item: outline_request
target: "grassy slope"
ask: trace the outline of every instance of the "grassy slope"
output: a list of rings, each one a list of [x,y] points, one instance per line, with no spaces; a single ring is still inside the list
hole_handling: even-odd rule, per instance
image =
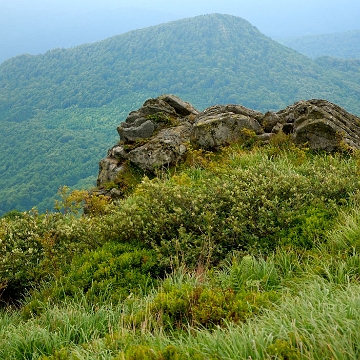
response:
[[[33,216],[38,228],[36,238],[47,251],[37,256],[23,270],[21,262],[16,273],[27,272],[27,278],[38,271],[37,279],[47,277],[36,268],[63,267],[56,281],[36,291],[24,301],[22,309],[2,312],[0,320],[0,355],[9,359],[191,359],[269,359],[359,359],[360,332],[358,328],[360,309],[359,203],[358,156],[345,154],[311,154],[305,149],[297,149],[285,138],[278,138],[277,142],[260,149],[247,150],[235,145],[216,157],[195,151],[188,159],[189,168],[178,169],[174,175],[164,174],[157,180],[143,182],[134,193],[115,207],[108,208],[106,215],[82,218],[63,215]],[[139,247],[146,251],[146,265],[152,257],[173,269],[172,274],[146,290],[145,283],[118,301],[119,281],[115,278],[109,283],[113,269],[120,273],[131,260],[131,247]],[[12,224],[8,220],[1,222],[0,235],[10,243],[9,232],[27,233],[26,222],[19,219]],[[76,256],[69,268],[66,264],[72,259],[75,248],[84,247],[94,249],[83,256]],[[58,239],[48,247],[41,239],[48,236],[47,225],[52,231],[53,239]],[[132,270],[127,270],[122,275],[135,274],[138,268],[133,261]],[[115,253],[124,245],[129,247],[122,256]],[[24,252],[32,240],[27,239],[22,247]],[[129,259],[115,265],[118,258]],[[61,246],[61,254],[56,251],[58,242]],[[3,263],[12,260],[4,256]],[[146,270],[154,273],[153,266]]]

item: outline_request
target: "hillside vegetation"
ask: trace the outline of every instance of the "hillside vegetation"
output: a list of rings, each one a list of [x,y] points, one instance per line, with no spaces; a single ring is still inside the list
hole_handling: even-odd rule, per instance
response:
[[[282,44],[291,48],[303,54],[312,58],[315,58],[323,56],[327,56],[344,59],[360,59],[360,30],[352,30],[352,31],[330,34],[311,35],[279,39],[278,41]]]
[[[359,227],[360,209],[359,177],[360,161],[358,152],[326,154],[296,147],[289,136],[279,133],[269,144],[260,146],[244,140],[216,153],[194,150],[189,153],[185,164],[173,169],[159,172],[154,179],[143,178],[129,195],[117,203],[110,203],[106,197],[89,197],[88,192],[61,190],[55,212],[43,214],[33,211],[22,213],[13,212],[0,220],[0,267],[2,310],[0,314],[0,357],[8,359],[301,359],[358,359],[360,355],[359,343],[360,285]],[[85,202],[93,210],[87,215],[81,215],[81,205]]]
[[[325,66],[281,45],[265,36],[243,19],[231,16],[214,14],[181,20],[123,34],[97,43],[84,45],[70,49],[57,49],[38,56],[23,55],[9,60],[0,65],[0,149],[2,156],[0,160],[0,215],[15,208],[22,211],[31,209],[34,205],[41,212],[51,208],[58,188],[65,185],[75,188],[82,188],[94,185],[99,161],[106,153],[107,148],[116,140],[114,130],[130,111],[137,108],[147,99],[165,93],[175,93],[201,110],[210,105],[232,103],[240,104],[260,111],[277,110],[301,99],[325,98],[356,114],[360,114],[359,99],[360,90],[357,78],[352,77],[358,65],[349,72],[345,68],[340,71],[336,68]]]

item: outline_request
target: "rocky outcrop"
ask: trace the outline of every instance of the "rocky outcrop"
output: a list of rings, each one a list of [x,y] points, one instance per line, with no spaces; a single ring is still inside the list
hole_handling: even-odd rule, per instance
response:
[[[103,159],[99,162],[99,172],[97,182],[97,186],[100,187],[105,184],[110,182],[115,181],[118,175],[121,171],[126,170],[123,164],[127,157],[127,155],[124,150],[123,146],[116,145],[108,150],[107,157]]]
[[[325,100],[316,100],[300,101],[278,112],[268,112],[264,114],[244,107],[240,105],[218,105],[210,107],[201,112],[197,110],[190,104],[173,95],[163,95],[155,99],[148,99],[141,108],[130,113],[125,121],[121,123],[117,129],[120,137],[120,142],[109,150],[106,158],[100,161],[97,185],[100,189],[110,182],[115,182],[121,173],[127,169],[126,164],[131,163],[144,170],[152,172],[158,168],[171,166],[182,161],[188,152],[189,146],[210,150],[214,150],[237,141],[241,138],[244,131],[257,137],[259,141],[266,142],[277,133],[282,132],[291,136],[297,144],[305,144],[312,149],[330,151],[334,151],[345,146],[352,149],[360,149],[360,118],[347,112],[340,107]],[[110,195],[115,194],[119,197],[119,191],[110,191]]]
[[[99,173],[97,181],[97,186],[101,188],[107,183],[116,181],[120,173],[126,170],[125,163],[130,162],[144,170],[153,171],[157,168],[174,164],[182,159],[187,150],[192,128],[192,123],[194,119],[199,112],[190,104],[173,95],[163,95],[155,99],[150,99],[146,101],[140,109],[131,112],[128,116],[125,121],[121,123],[117,129],[120,137],[120,143],[114,146],[109,150],[106,158],[100,161],[99,166]]]
[[[190,123],[186,121],[176,127],[163,129],[147,143],[132,150],[127,154],[127,159],[142,169],[152,171],[157,168],[165,166],[167,167],[176,163],[181,160],[184,155],[186,154],[190,137],[192,127]]]
[[[326,100],[318,100],[315,99],[307,101],[300,101],[275,114],[280,119],[279,124],[279,128],[288,134],[292,134],[296,143],[301,144],[306,143],[312,149],[319,150],[334,151],[344,145],[354,149],[360,149],[360,118],[347,112],[342,108]]]

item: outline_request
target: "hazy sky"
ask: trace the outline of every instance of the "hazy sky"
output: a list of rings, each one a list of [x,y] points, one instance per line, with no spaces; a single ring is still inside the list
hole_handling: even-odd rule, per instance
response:
[[[125,7],[134,7],[150,9],[174,14],[180,18],[187,16],[217,12],[238,15],[253,23],[257,27],[261,28],[262,23],[267,23],[283,21],[287,23],[293,22],[296,26],[303,23],[305,33],[316,22],[327,24],[328,27],[334,26],[335,30],[341,28],[345,30],[359,28],[360,0],[11,0],[0,0],[0,9],[5,8],[8,16],[15,18],[19,9],[26,9],[30,12],[40,8],[45,9],[80,10],[84,11],[95,9],[113,9]],[[309,24],[309,18],[313,24]],[[281,22],[277,26],[282,27]]]
[[[270,21],[273,16],[275,21],[281,19],[286,20],[287,17],[292,17],[294,22],[299,23],[303,20],[306,24],[306,15],[313,19],[315,14],[318,16],[317,21],[321,22],[325,19],[335,22],[334,26],[338,26],[341,22],[343,28],[351,27],[358,22],[360,13],[360,0],[11,0],[0,0],[0,10],[4,10],[10,18],[16,18],[17,12],[21,8],[26,9],[30,12],[40,8],[69,10],[74,9],[82,10],[101,9],[114,9],[124,7],[136,7],[149,9],[178,14],[179,18],[185,16],[190,16],[215,12],[228,13],[243,17],[251,22],[251,20],[266,19]],[[301,18],[296,18],[298,14]]]
[[[349,30],[360,30],[360,0],[126,0],[0,0],[0,62],[11,56],[27,52],[34,54],[56,47],[70,47],[86,42],[94,42],[127,31],[177,19],[216,12],[230,14],[242,17],[250,22],[266,35],[275,38],[313,34],[339,32]]]

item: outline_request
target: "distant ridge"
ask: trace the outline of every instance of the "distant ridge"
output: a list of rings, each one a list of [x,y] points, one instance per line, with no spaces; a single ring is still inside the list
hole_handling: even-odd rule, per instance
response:
[[[0,104],[0,119],[16,113],[26,119],[41,109],[62,109],[74,106],[94,108],[107,104],[125,94],[133,93],[138,94],[155,94],[171,92],[189,96],[196,107],[203,108],[214,103],[236,102],[259,110],[278,109],[293,101],[310,97],[329,98],[352,111],[356,110],[342,101],[350,95],[351,104],[351,89],[340,88],[322,68],[310,60],[284,47],[262,34],[246,20],[230,15],[212,14],[179,20],[139,30],[132,31],[92,44],[87,44],[70,49],[57,49],[38,56],[23,55],[9,60],[0,66],[0,85],[3,92]]]
[[[344,59],[360,59],[360,30],[354,30],[338,33],[314,35],[277,39],[280,43],[293,49],[303,54],[312,58],[315,58],[323,56],[329,56]]]
[[[176,94],[200,110],[214,104],[239,104],[259,111],[278,110],[301,99],[320,98],[328,100],[355,114],[360,114],[360,88],[356,78],[347,75],[346,71],[323,65],[270,39],[244,19],[230,15],[213,14],[184,19],[122,34],[96,43],[83,45],[69,49],[57,49],[38,56],[23,55],[8,60],[0,65],[0,152],[0,214],[15,208],[23,210],[36,206],[42,211],[52,207],[54,194],[62,184],[77,187],[89,186],[95,183],[98,161],[106,152],[110,140],[117,138],[113,130],[126,116],[129,111],[140,106],[145,100],[166,93]]]

